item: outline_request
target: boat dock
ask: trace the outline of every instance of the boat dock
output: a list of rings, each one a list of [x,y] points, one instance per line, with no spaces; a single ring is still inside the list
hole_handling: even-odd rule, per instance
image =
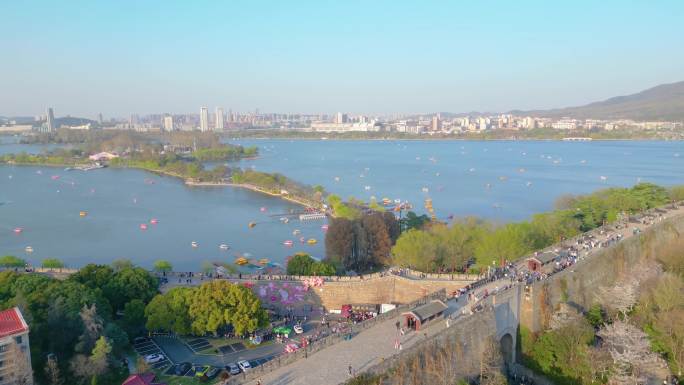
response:
[[[301,221],[314,220],[321,220],[326,218],[326,214],[324,213],[311,213],[307,214],[300,214],[299,216],[299,220]]]

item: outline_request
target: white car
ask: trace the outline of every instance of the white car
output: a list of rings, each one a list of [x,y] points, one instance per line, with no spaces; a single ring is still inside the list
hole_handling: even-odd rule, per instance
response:
[[[149,364],[152,363],[156,363],[161,361],[165,359],[165,357],[161,354],[151,354],[144,357],[145,362]]]
[[[242,361],[238,361],[237,364],[239,367],[243,372],[247,372],[252,369],[251,365],[250,364],[247,360],[240,360]]]
[[[302,326],[298,324],[294,325],[293,329],[296,334],[302,334],[304,331]]]

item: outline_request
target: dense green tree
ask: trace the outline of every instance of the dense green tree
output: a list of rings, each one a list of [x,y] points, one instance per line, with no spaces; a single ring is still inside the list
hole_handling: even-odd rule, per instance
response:
[[[42,267],[45,268],[64,268],[65,264],[59,259],[55,258],[47,258],[42,261]]]
[[[402,234],[402,235],[397,241],[392,250],[394,264],[401,267],[407,267],[423,271],[431,271],[435,269],[439,263],[436,259],[437,251],[437,246],[434,241],[434,237],[428,232],[415,229],[410,229]]]
[[[114,274],[104,287],[104,293],[115,311],[122,310],[125,304],[134,299],[139,299],[147,303],[158,292],[158,280],[143,269],[138,267],[132,268],[124,268]]]
[[[174,288],[163,294],[156,295],[145,308],[146,324],[147,329],[151,331],[167,331],[182,335],[186,335],[191,333],[191,329],[192,319],[189,313],[190,300],[194,289],[182,287]]]
[[[169,261],[165,260],[158,260],[154,262],[154,270],[161,273],[162,272],[168,272],[172,271],[173,267],[172,265]]]
[[[255,330],[266,325],[268,319],[266,313],[261,307],[261,303],[257,296],[249,289],[243,286],[233,284],[227,281],[215,280],[205,283],[193,290],[190,300],[189,314],[192,318],[192,329],[195,334],[215,333],[220,329],[230,325],[238,335]]]
[[[308,254],[304,253],[296,253],[287,261],[287,274],[291,275],[320,276],[327,276],[334,275],[336,272],[335,266],[326,262],[317,261]]]
[[[123,328],[129,335],[134,336],[140,335],[143,331],[145,323],[145,301],[138,299],[134,299],[125,304],[122,318],[121,319],[121,324]]]
[[[26,262],[22,259],[14,256],[8,255],[4,256],[0,256],[0,267],[11,268],[20,268],[26,266]]]
[[[425,214],[418,216],[414,211],[409,211],[405,217],[401,221],[401,227],[402,231],[406,231],[412,229],[422,229],[424,225],[430,222],[430,218]]]

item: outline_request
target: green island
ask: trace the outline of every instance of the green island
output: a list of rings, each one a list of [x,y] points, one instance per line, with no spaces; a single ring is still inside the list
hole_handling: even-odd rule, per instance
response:
[[[95,131],[87,133],[75,133],[68,130],[60,130],[56,133],[35,135],[22,139],[27,143],[54,143],[69,144],[72,148],[59,148],[43,154],[8,154],[0,156],[0,164],[64,167],[86,167],[94,163],[88,156],[100,152],[112,153],[117,155],[102,161],[105,165],[116,168],[134,168],[181,179],[189,186],[231,186],[244,188],[284,199],[308,207],[322,209],[326,191],[320,186],[309,186],[292,180],[281,174],[262,172],[219,164],[209,169],[204,164],[208,162],[225,162],[258,156],[258,148],[221,143],[219,136],[213,133],[177,132],[156,135],[122,131],[111,132],[103,131]]]

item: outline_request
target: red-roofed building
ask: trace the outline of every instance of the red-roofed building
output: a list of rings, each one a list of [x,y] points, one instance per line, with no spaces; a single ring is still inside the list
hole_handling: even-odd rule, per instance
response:
[[[155,378],[155,373],[146,373],[142,374],[137,374],[129,376],[121,385],[164,385],[166,384],[154,382]]]
[[[29,337],[29,328],[18,308],[15,307],[7,310],[0,311],[0,385],[6,385],[20,383],[25,383],[32,384],[32,373],[30,356]]]

